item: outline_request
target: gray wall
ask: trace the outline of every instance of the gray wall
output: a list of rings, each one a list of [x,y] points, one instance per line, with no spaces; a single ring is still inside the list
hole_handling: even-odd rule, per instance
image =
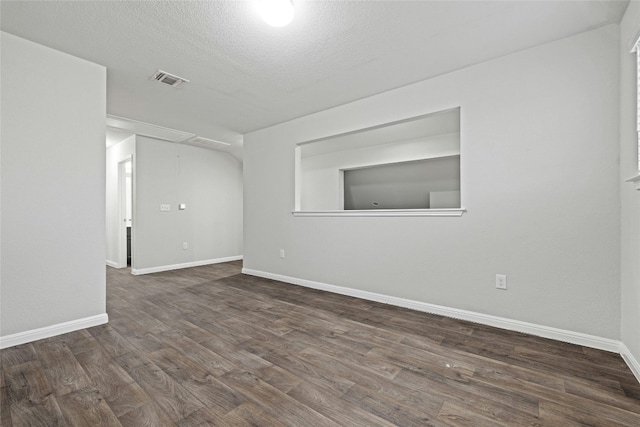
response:
[[[6,336],[66,322],[72,322],[105,314],[105,149],[106,71],[103,67],[33,43],[2,32],[1,37],[1,139],[2,143],[1,172],[1,271],[0,336]]]
[[[357,289],[615,339],[620,339],[620,181],[618,161],[619,147],[619,26],[612,25],[531,49],[245,135],[244,171],[245,213],[244,268]],[[469,212],[458,218],[395,218],[295,217],[290,213],[294,208],[294,151],[296,143],[459,106],[461,107],[462,200]],[[508,275],[509,291],[495,290],[496,273]],[[286,259],[279,258],[279,248],[286,249]]]
[[[638,159],[636,124],[636,75],[635,54],[629,54],[630,45],[638,36],[640,29],[640,3],[632,0],[621,23],[620,52],[621,65],[620,144],[620,186],[622,210],[622,339],[637,361],[640,361],[640,191],[634,190],[632,184],[623,181],[638,174],[637,157]]]
[[[137,135],[134,159],[134,171],[133,266],[134,272],[149,269],[216,259],[242,256],[242,164],[230,154],[181,144],[171,143]],[[171,212],[160,212],[160,204],[171,204]],[[188,205],[186,210],[178,210],[179,202]],[[188,250],[183,250],[183,242],[188,242]]]

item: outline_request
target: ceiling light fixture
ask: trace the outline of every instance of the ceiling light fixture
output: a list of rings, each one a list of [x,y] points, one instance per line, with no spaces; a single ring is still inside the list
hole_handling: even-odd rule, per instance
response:
[[[281,27],[285,26],[291,22],[294,16],[294,8],[291,0],[260,0],[258,7],[259,7],[260,14],[263,20],[270,25],[276,27]]]

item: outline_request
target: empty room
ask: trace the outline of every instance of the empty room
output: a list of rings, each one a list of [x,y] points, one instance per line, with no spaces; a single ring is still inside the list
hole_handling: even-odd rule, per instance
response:
[[[0,426],[640,426],[640,0],[375,1],[283,0],[175,1],[0,1]]]

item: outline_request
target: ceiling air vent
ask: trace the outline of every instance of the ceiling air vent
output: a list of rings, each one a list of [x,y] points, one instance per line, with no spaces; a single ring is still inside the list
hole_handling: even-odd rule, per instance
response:
[[[166,72],[159,69],[151,78],[157,81],[171,86],[176,87],[184,83],[190,82],[188,80],[180,77]]]

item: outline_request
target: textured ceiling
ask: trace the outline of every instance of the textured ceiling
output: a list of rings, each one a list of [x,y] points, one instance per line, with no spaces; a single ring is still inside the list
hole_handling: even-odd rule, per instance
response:
[[[468,1],[323,1],[293,0],[296,10],[294,21],[285,28],[272,28],[262,22],[255,11],[255,4],[248,1],[5,1],[0,2],[1,30],[106,66],[108,70],[107,113],[239,144],[242,134],[537,45],[621,20],[628,1]],[[191,82],[175,89],[148,79],[158,68],[188,78]]]

